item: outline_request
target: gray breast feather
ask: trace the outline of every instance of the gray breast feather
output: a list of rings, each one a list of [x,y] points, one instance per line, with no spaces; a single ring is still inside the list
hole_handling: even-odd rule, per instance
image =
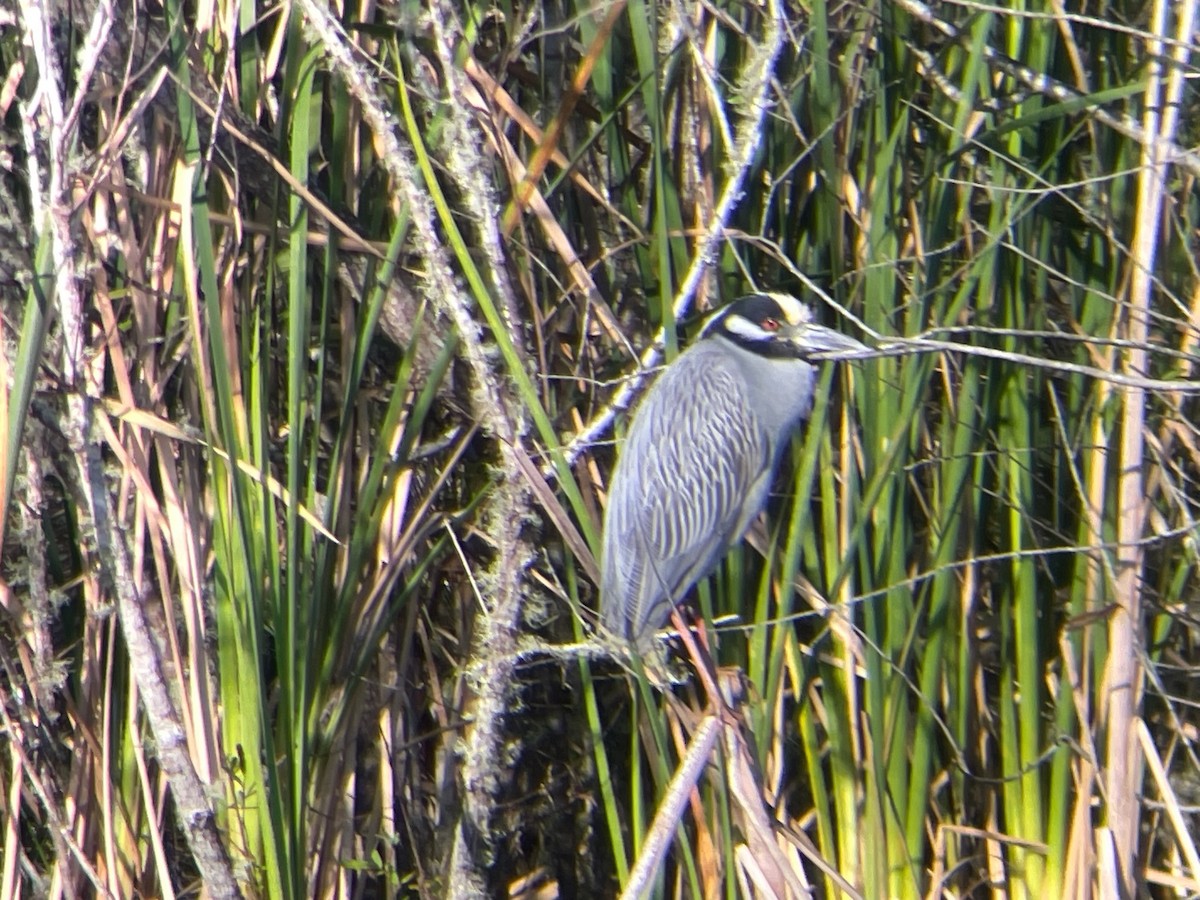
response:
[[[768,436],[749,410],[743,378],[736,366],[701,351],[703,344],[682,355],[656,382],[639,408],[622,449],[608,497],[602,564],[601,607],[603,626],[610,632],[642,643],[666,622],[672,604],[719,562],[720,554],[736,540],[762,505],[769,481],[773,452]]]

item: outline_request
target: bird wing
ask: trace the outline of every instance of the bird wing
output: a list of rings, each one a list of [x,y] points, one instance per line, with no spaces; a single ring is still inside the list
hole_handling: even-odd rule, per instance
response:
[[[685,360],[686,354],[664,373],[645,398],[629,431],[609,493],[603,553],[602,614],[606,629],[642,642],[665,624],[672,604],[713,568],[762,504],[772,460],[768,437],[750,412],[740,376],[731,366],[712,359]]]

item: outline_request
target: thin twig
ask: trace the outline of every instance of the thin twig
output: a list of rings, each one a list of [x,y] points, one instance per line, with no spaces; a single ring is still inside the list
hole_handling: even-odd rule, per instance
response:
[[[1163,163],[1179,165],[1194,175],[1200,175],[1200,153],[1184,149],[1170,139],[1166,133],[1156,133],[1136,121],[1132,116],[1115,114],[1095,105],[1088,108],[1088,113],[1098,121],[1139,144]],[[987,62],[1032,91],[1060,103],[1086,102],[1088,98],[1072,88],[1045,74],[1020,63],[984,43],[977,48]],[[962,45],[969,51],[975,49],[972,36],[935,15],[931,6],[918,0],[897,0],[897,4],[919,21],[936,29],[948,38]],[[1178,38],[1176,44],[1186,48],[1186,43]]]

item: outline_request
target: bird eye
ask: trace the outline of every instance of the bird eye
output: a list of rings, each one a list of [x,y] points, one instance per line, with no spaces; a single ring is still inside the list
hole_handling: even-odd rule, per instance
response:
[[[761,321],[761,326],[764,330],[772,332],[778,331],[780,327],[780,322],[774,318],[767,318]]]

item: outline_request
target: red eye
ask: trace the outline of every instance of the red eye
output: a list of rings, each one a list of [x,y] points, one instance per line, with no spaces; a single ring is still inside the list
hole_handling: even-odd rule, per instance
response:
[[[771,318],[767,318],[761,321],[761,326],[764,330],[772,332],[778,331],[780,327],[780,323],[777,319]]]

